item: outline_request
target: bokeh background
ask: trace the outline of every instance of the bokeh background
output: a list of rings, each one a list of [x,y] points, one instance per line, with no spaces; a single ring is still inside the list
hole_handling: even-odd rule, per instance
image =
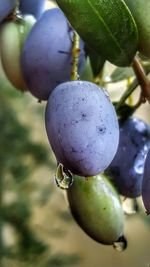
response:
[[[36,265],[38,267],[67,267],[71,266],[82,267],[96,267],[100,266],[113,267],[150,267],[150,218],[145,214],[140,197],[138,201],[140,208],[138,214],[125,215],[125,235],[128,241],[128,248],[123,252],[118,252],[112,247],[99,244],[94,241],[83,232],[75,222],[70,214],[64,191],[58,188],[55,183],[54,179],[56,167],[56,162],[49,145],[45,131],[44,116],[46,102],[38,103],[37,100],[28,93],[22,93],[18,91],[11,85],[7,79],[0,62],[0,267],[32,267]],[[125,88],[125,82],[109,85],[108,89],[112,99],[118,98],[122,93]],[[142,118],[150,124],[150,108],[148,104],[144,104],[135,115]],[[47,8],[55,5],[47,1]],[[108,72],[112,70],[112,66],[108,66]]]

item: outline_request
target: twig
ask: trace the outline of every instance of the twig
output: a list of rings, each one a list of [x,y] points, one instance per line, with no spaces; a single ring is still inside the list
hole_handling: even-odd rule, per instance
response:
[[[74,80],[78,80],[79,76],[78,75],[78,65],[79,61],[80,49],[80,39],[79,35],[75,32],[74,31],[73,42],[72,56],[73,60],[71,74],[71,78],[72,82]]]
[[[150,82],[147,76],[146,75],[145,71],[139,61],[137,57],[135,57],[132,64],[133,69],[137,78],[138,82],[141,87],[141,93],[140,100],[141,98],[140,102],[142,103],[146,102],[147,99],[150,103]]]

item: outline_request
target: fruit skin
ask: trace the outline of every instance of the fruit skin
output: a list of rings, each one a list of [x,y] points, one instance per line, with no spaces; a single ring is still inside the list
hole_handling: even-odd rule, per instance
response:
[[[129,118],[124,123],[120,122],[120,136],[118,149],[116,154],[112,162],[106,171],[107,174],[109,175],[120,194],[130,198],[134,198],[140,196],[141,192],[143,173],[145,160],[150,144],[150,127],[146,123],[141,120],[137,118]]]
[[[16,0],[1,0],[0,5],[0,22],[2,22],[11,12],[15,6],[16,2]]]
[[[20,3],[19,8],[22,14],[30,14],[32,15],[37,19],[41,16],[44,11],[45,7],[45,4],[46,0],[20,0]]]
[[[28,34],[32,27],[35,22],[35,18],[34,17],[30,15],[26,15],[21,19],[14,21],[7,21],[3,23],[0,27],[0,44],[1,56],[3,67],[8,78],[13,85],[19,90],[24,91],[28,90],[27,86],[24,81],[20,64],[20,58],[23,45]]]
[[[92,238],[100,243],[110,245],[114,243],[123,233],[123,228],[124,220],[121,202],[116,191],[109,181],[103,174],[83,179],[84,177],[74,176],[74,180],[73,184],[67,191],[67,196],[69,203],[70,208],[73,216],[81,228]]]
[[[139,36],[139,51],[144,55],[148,57],[150,57],[150,1],[148,0],[124,0],[124,1],[130,10],[134,18],[138,28]]]
[[[142,197],[143,201],[147,214],[150,214],[150,148],[149,151],[147,155],[144,168],[144,172],[142,186]]]
[[[45,120],[47,135],[53,151],[58,161],[75,174],[82,176],[90,176],[98,174],[108,167],[116,152],[119,139],[119,130],[117,117],[114,108],[104,90],[103,90],[96,85],[92,83],[84,81],[72,81],[61,84],[54,89],[49,98],[46,108]]]
[[[59,84],[65,81],[70,80],[72,63],[72,40],[73,32],[70,27],[64,15],[60,9],[55,8],[49,10],[44,13],[34,26],[31,31],[25,43],[23,51],[21,58],[21,62],[24,78],[28,86],[31,93],[40,100],[47,100],[52,90]],[[84,45],[81,41],[80,48],[81,50],[79,64],[79,71],[80,73],[85,60]]]

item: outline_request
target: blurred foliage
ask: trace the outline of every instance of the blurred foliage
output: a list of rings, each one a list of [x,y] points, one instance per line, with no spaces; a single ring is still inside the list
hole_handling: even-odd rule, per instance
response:
[[[35,235],[30,228],[29,221],[32,212],[30,202],[30,195],[24,189],[29,182],[28,181],[32,173],[38,164],[49,164],[48,151],[43,145],[33,142],[30,135],[30,129],[24,126],[20,121],[11,103],[8,89],[5,85],[5,81],[2,81],[0,95],[0,123],[1,127],[0,136],[0,184],[1,184],[0,189],[0,219],[1,223],[0,236],[1,234],[0,250],[5,252],[3,256],[1,252],[1,261],[4,255],[6,255],[12,258],[17,257],[21,259],[29,259],[31,254],[35,255],[43,253],[47,248]],[[18,237],[18,242],[14,246],[7,248],[2,239],[3,226],[6,222],[12,225],[16,229]],[[3,199],[8,192],[14,193],[14,201],[10,204],[5,204]],[[17,101],[14,102],[17,106]]]
[[[29,121],[28,125],[24,124],[21,118],[19,110],[19,106],[21,103],[21,109],[26,108],[29,103],[26,102],[27,98],[21,93],[15,90],[6,79],[4,74],[0,69],[0,123],[1,127],[0,134],[0,267],[13,266],[14,262],[16,267],[25,266],[33,266],[33,263],[40,267],[65,267],[74,265],[79,261],[79,257],[76,255],[67,255],[60,253],[51,255],[51,247],[38,237],[32,226],[31,221],[33,210],[33,200],[32,196],[34,192],[39,191],[38,205],[45,205],[47,202],[52,192],[51,188],[42,185],[40,189],[37,186],[32,177],[35,171],[42,166],[48,167],[52,169],[55,167],[48,149],[42,142],[34,141],[32,134],[32,129],[34,126],[31,120],[34,115],[42,122],[43,116],[43,107],[36,110],[38,114],[34,114],[30,117],[28,113],[24,115],[29,117]],[[14,230],[15,236],[13,244],[8,245],[3,235],[4,227],[8,225]]]
[[[60,254],[57,254],[53,256],[51,256],[51,257],[48,261],[46,266],[44,267],[66,267],[74,265],[78,263],[79,263],[80,259],[80,257],[76,255],[68,255],[66,258],[66,254],[58,253]]]

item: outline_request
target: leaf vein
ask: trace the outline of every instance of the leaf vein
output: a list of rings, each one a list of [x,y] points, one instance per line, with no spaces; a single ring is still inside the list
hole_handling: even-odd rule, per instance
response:
[[[109,33],[111,37],[114,41],[116,45],[119,49],[121,52],[122,54],[122,51],[124,55],[124,52],[120,45],[119,44],[117,40],[113,35],[111,31],[103,19],[100,15],[98,11],[95,9],[90,0],[87,0],[87,1],[93,10],[94,12],[105,27],[108,32]]]

